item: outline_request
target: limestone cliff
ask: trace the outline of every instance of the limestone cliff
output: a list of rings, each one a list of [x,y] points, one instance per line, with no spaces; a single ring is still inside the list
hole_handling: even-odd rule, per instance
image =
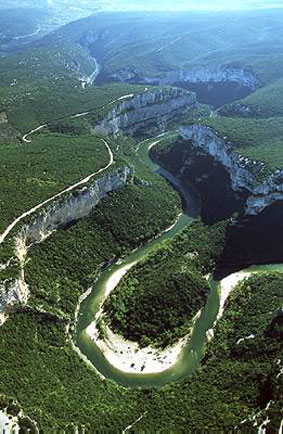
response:
[[[20,236],[24,238],[28,246],[36,242],[40,242],[57,229],[64,226],[73,221],[86,217],[97,205],[109,193],[125,186],[132,172],[132,168],[126,166],[113,172],[109,173],[98,179],[88,186],[82,188],[73,193],[68,197],[50,206],[39,215],[33,222],[22,229]]]
[[[3,324],[9,313],[15,306],[22,304],[26,304],[28,299],[28,295],[29,293],[28,288],[24,280],[23,275],[15,280],[7,280],[1,283],[0,284],[0,326]]]
[[[208,127],[200,125],[194,125],[186,127],[182,127],[180,131],[182,136],[185,140],[190,140],[192,145],[196,150],[200,150],[210,156],[224,167],[229,174],[233,191],[240,193],[244,193],[247,197],[245,205],[245,215],[257,215],[267,207],[276,201],[283,200],[283,170],[278,170],[262,182],[258,182],[258,175],[262,169],[262,163],[256,161],[252,161],[243,156],[233,152],[233,144],[224,139],[217,133]]]
[[[133,135],[140,130],[147,133],[151,134],[164,131],[167,125],[175,119],[178,119],[196,106],[196,94],[179,88],[171,88],[169,89],[163,89],[146,91],[122,102],[119,105],[109,112],[105,119],[98,125],[94,127],[93,132],[101,134],[116,134],[121,130]]]
[[[196,187],[201,199],[201,216],[204,223],[211,224],[221,220],[230,219],[226,229],[225,247],[217,265],[217,269],[225,270],[232,269],[242,269],[253,264],[282,263],[283,256],[283,170],[278,170],[269,176],[263,164],[257,161],[251,160],[236,152],[236,146],[210,128],[202,125],[194,125],[181,128],[181,138],[175,142],[171,148],[163,151],[157,149],[154,156],[160,164],[165,166],[186,185]]]
[[[20,264],[19,275],[13,279],[11,278],[3,280],[1,275],[13,266],[14,261],[11,261],[11,266],[7,263],[0,268],[0,325],[2,325],[10,311],[18,305],[27,303],[29,291],[24,278],[24,266],[28,250],[33,244],[41,242],[57,229],[66,225],[71,222],[87,216],[98,204],[109,193],[125,186],[131,176],[133,169],[127,166],[107,174],[88,185],[75,191],[47,207],[36,217],[30,223],[25,225],[18,234],[15,239],[15,254]]]
[[[188,69],[183,69],[165,72],[159,77],[151,77],[147,76],[140,70],[133,68],[127,68],[119,71],[113,74],[114,78],[124,82],[135,82],[160,85],[166,85],[180,82],[195,83],[213,82],[217,83],[224,82],[228,82],[237,83],[254,91],[259,85],[259,81],[253,72],[247,69],[226,65],[218,65],[214,66]]]

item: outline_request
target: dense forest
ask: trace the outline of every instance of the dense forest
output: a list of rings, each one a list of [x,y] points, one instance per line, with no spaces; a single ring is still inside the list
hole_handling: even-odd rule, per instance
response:
[[[154,391],[150,395],[154,397],[151,410],[139,425],[140,430],[149,431],[153,425],[161,432],[182,432],[184,426],[188,427],[186,432],[228,432],[236,430],[243,432],[256,432],[258,428],[265,420],[270,419],[269,432],[278,432],[282,415],[281,409],[283,384],[282,365],[278,360],[282,360],[282,322],[281,309],[283,298],[283,275],[275,272],[261,272],[244,281],[235,292],[228,303],[223,317],[216,327],[215,337],[209,345],[206,357],[200,370],[190,378],[179,384],[174,384],[158,392]]]
[[[208,119],[203,122],[215,129],[230,140],[235,144],[235,152],[239,153],[254,160],[261,161],[265,164],[266,168],[262,175],[269,175],[277,169],[282,167],[283,162],[282,155],[282,141],[283,123],[281,117],[277,117],[264,119],[248,118],[235,118],[220,116]]]
[[[176,221],[182,210],[180,196],[164,178],[147,166],[146,160],[138,150],[141,141],[151,133],[151,124],[145,120],[135,140],[127,137],[121,131],[114,137],[105,138],[113,153],[114,163],[98,177],[127,166],[131,168],[131,174],[125,187],[108,194],[88,216],[61,226],[42,242],[15,256],[15,237],[24,225],[45,214],[51,204],[21,221],[0,246],[0,314],[8,307],[9,318],[0,328],[0,409],[19,416],[20,432],[81,434],[131,432],[156,433],[276,433],[282,431],[283,373],[282,369],[283,307],[283,274],[272,270],[281,267],[252,268],[253,275],[234,288],[226,302],[223,315],[214,326],[214,336],[202,330],[207,339],[200,364],[197,344],[187,348],[199,369],[178,383],[173,373],[165,387],[127,388],[100,376],[94,367],[75,347],[76,318],[79,300],[101,275],[116,262],[156,238],[155,249],[141,262],[132,268],[104,303],[104,319],[113,330],[143,346],[150,344],[160,349],[174,343],[189,332],[193,319],[211,294],[221,290],[219,285],[207,279],[210,274],[227,276],[232,270],[219,270],[222,251],[229,241],[227,228],[237,224],[240,211],[232,201],[230,219],[208,226],[198,219],[193,222],[186,215],[188,225],[171,239],[160,243],[159,235]],[[197,196],[207,200],[215,221],[221,220],[216,209],[226,207],[230,191],[225,183],[231,174],[225,172],[226,178],[209,178],[209,171],[220,170],[213,158],[207,165],[197,151],[198,164],[205,167],[192,187],[190,175],[194,170],[189,147],[179,136],[178,127],[194,123],[207,125],[231,142],[235,152],[249,158],[248,170],[261,161],[260,182],[283,166],[282,139],[283,135],[282,12],[278,10],[231,14],[183,13],[98,13],[65,26],[51,19],[56,0],[45,17],[39,11],[1,11],[0,24],[0,235],[17,216],[108,164],[111,157],[101,138],[91,134],[93,128],[118,102],[156,86],[174,86],[196,90],[198,100],[212,105],[198,104],[195,109],[172,122],[169,133],[162,115],[156,114],[159,136],[146,144],[160,141],[150,152],[155,161],[160,161]],[[17,289],[9,286],[19,276],[28,284],[28,304],[9,305],[17,296]],[[57,203],[76,196],[92,183],[93,178],[89,183],[61,197]],[[209,199],[200,190],[201,181],[209,184]],[[246,215],[238,229],[245,235]],[[64,23],[71,21],[67,17],[71,9],[64,8]],[[39,132],[25,135],[42,124],[46,124]],[[44,27],[49,13],[51,28]],[[93,320],[92,312],[87,311],[89,322]],[[279,241],[282,234],[274,224]],[[279,210],[271,221],[276,222]],[[256,250],[252,240],[249,248]],[[215,315],[219,306],[216,298]]]
[[[73,433],[75,425],[89,433],[105,431],[110,432],[115,424],[115,431],[120,431],[144,414],[137,428],[142,431],[182,432],[184,426],[188,427],[187,432],[194,433],[199,430],[225,432],[238,428],[252,432],[254,423],[260,424],[269,416],[273,432],[277,432],[281,420],[282,382],[278,360],[282,358],[282,322],[279,309],[282,305],[283,277],[277,273],[260,273],[241,284],[229,302],[225,313],[216,329],[215,338],[209,346],[207,356],[200,371],[179,384],[171,384],[160,390],[149,389],[139,390],[122,388],[110,381],[102,381],[74,352],[65,335],[66,322],[54,316],[27,309],[17,312],[2,326],[0,340],[1,349],[0,364],[2,374],[0,392],[17,400],[27,415],[36,420],[42,432],[50,433],[62,430]],[[19,379],[25,379],[25,389],[22,384]],[[251,334],[256,337],[246,340]]]
[[[88,134],[74,137],[68,135],[47,133],[38,135],[31,143],[12,145],[0,146],[1,159],[0,164],[0,187],[2,192],[1,199],[0,232],[6,228],[11,221],[25,211],[87,176],[106,166],[109,160],[108,151],[101,140]]]
[[[140,92],[143,87],[124,84],[112,84],[105,86],[92,86],[82,87],[82,81],[87,79],[95,68],[94,62],[88,52],[78,45],[59,44],[57,46],[34,48],[21,53],[17,53],[12,56],[8,56],[1,60],[0,107],[0,115],[5,116],[5,122],[0,122],[0,135],[1,143],[15,143],[7,133],[8,126],[15,135],[26,132],[38,126],[62,117],[66,117],[80,112],[93,111],[103,113],[103,107],[112,103],[123,95]]]
[[[116,260],[156,235],[172,223],[178,211],[179,200],[177,194],[161,179],[161,185],[144,187],[133,184],[124,189],[110,194],[87,218],[83,219],[64,229],[59,230],[43,244],[34,246],[30,251],[29,260],[26,266],[26,278],[30,288],[31,294],[29,303],[54,312],[62,316],[72,317],[79,297],[97,277],[102,267]],[[153,209],[152,202],[156,205]]]
[[[243,117],[253,117],[262,118],[281,117],[283,114],[283,83],[282,78],[262,87],[244,99],[220,108],[219,112],[224,115],[229,115]]]
[[[222,249],[225,231],[225,222],[212,227],[205,227],[199,221],[185,229],[171,241],[166,241],[153,253],[141,263],[135,266],[120,283],[113,293],[107,298],[103,306],[106,316],[103,320],[110,325],[111,329],[129,339],[138,342],[142,347],[151,344],[160,347],[165,347],[173,343],[179,338],[187,334],[193,318],[205,303],[206,297],[209,291],[209,287],[204,277],[207,272],[212,270]]]
[[[5,323],[1,329],[0,341],[1,351],[0,360],[1,376],[0,393],[17,400],[27,415],[36,421],[41,433],[50,433],[59,432],[74,433],[76,425],[81,431],[84,426],[87,433],[98,432],[98,428],[107,431],[112,429],[114,425],[122,431],[134,417],[139,417],[142,400],[137,391],[131,391],[121,388],[109,381],[102,382],[99,377],[74,351],[65,333],[66,325],[63,321],[49,315],[29,310],[13,314],[9,321]]]
[[[279,427],[280,380],[279,365],[272,361],[280,359],[280,317],[277,313],[282,303],[282,277],[275,273],[255,276],[240,286],[227,306],[226,312],[216,329],[215,339],[211,343],[200,371],[180,384],[171,384],[160,390],[131,390],[122,388],[108,381],[101,382],[98,376],[76,355],[66,334],[66,329],[73,315],[79,296],[98,275],[103,267],[157,234],[159,230],[170,225],[177,214],[180,206],[177,193],[159,176],[149,173],[143,164],[134,159],[134,142],[121,137],[118,142],[112,141],[111,146],[123,153],[125,161],[136,161],[136,173],[131,184],[125,189],[112,193],[86,218],[58,231],[44,243],[31,248],[26,266],[26,277],[31,293],[29,307],[14,314],[1,329],[1,358],[3,375],[0,387],[0,393],[15,400],[28,416],[36,420],[42,432],[52,432],[59,429],[74,433],[75,425],[89,433],[96,432],[98,428],[109,432],[115,424],[115,430],[122,430],[140,416],[145,415],[139,423],[139,430],[181,431],[185,425],[191,433],[201,430],[231,430],[246,418],[244,426],[250,429],[255,414],[259,425],[268,413],[274,427]],[[174,241],[166,243],[135,270],[145,289],[158,289],[160,280],[169,297],[174,279],[183,283],[199,282],[202,291],[208,290],[202,276],[212,271],[223,246],[225,222],[208,228],[198,221],[175,237]],[[267,398],[275,401],[268,411],[259,412],[266,407]],[[184,282],[176,270],[185,265]],[[238,340],[256,334],[256,339],[246,339],[237,345]],[[17,378],[24,378],[28,386],[24,388]],[[162,273],[154,273],[154,266],[162,268]],[[197,302],[204,303],[203,292]],[[171,278],[162,282],[163,274]],[[196,305],[190,303],[189,308],[197,309]],[[51,311],[49,315],[37,310]],[[146,277],[139,275],[142,268]],[[189,298],[192,291],[184,292]],[[168,298],[159,299],[163,304]],[[162,344],[169,337],[164,335]],[[202,412],[205,401],[206,413]],[[249,377],[249,388],[245,385]],[[149,278],[152,286],[146,284]],[[105,410],[110,417],[105,418]],[[268,291],[268,302],[265,296]]]

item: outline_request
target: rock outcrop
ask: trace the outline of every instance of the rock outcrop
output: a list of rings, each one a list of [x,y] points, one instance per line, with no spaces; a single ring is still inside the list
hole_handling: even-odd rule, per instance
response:
[[[195,83],[216,82],[214,83],[226,82],[237,83],[254,91],[259,85],[259,81],[253,72],[247,69],[226,65],[218,66],[212,66],[189,69],[184,69],[166,72],[160,77],[148,77],[140,70],[133,68],[127,68],[119,71],[113,74],[113,78],[117,79],[124,82],[136,82],[148,84],[165,85],[182,82]]]
[[[256,215],[276,201],[283,200],[283,170],[278,170],[261,182],[258,181],[258,177],[263,167],[262,163],[256,161],[252,161],[245,157],[233,152],[234,145],[223,138],[209,127],[198,125],[187,126],[180,129],[182,137],[186,140],[190,140],[191,145],[195,150],[199,150],[211,157],[225,168],[229,175],[231,182],[231,186],[234,192],[242,193],[246,196],[245,211],[245,215]]]
[[[258,116],[261,114],[261,110],[260,106],[255,105],[237,101],[230,104],[226,104],[223,106],[218,110],[218,114],[223,115],[221,116],[236,117],[247,117]]]
[[[121,130],[129,134],[134,135],[141,130],[143,133],[153,134],[164,131],[167,125],[176,119],[179,119],[196,106],[196,94],[179,88],[171,88],[169,89],[163,89],[146,91],[122,102],[118,106],[111,110],[103,121],[93,129],[94,133],[105,134],[107,135],[112,134],[116,135]]]
[[[14,281],[12,280],[7,280],[1,283],[0,284],[0,327],[4,323],[10,311],[16,306],[27,303],[29,293],[27,285],[22,276]]]

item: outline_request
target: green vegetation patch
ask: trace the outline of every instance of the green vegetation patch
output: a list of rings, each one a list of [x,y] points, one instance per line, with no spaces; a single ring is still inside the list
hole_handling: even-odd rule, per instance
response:
[[[112,193],[97,206],[90,216],[75,223],[71,227],[59,230],[42,244],[34,246],[29,253],[29,260],[26,266],[26,277],[31,293],[29,303],[54,312],[61,316],[72,318],[80,295],[90,286],[99,275],[101,269],[158,234],[162,230],[169,226],[176,217],[180,205],[178,196],[165,181],[156,175],[160,182],[157,186],[144,186],[132,185]]]
[[[2,59],[1,63],[0,84],[0,113],[4,111],[11,126],[21,131],[26,132],[40,125],[62,117],[90,110],[103,110],[103,106],[110,103],[123,95],[141,92],[145,87],[125,84],[110,84],[106,86],[99,86],[89,85],[84,89],[80,80],[86,80],[95,69],[96,64],[87,51],[75,44],[60,44],[56,47],[43,47],[34,49]]]
[[[281,79],[266,85],[265,85],[249,95],[245,98],[230,104],[225,105],[220,108],[219,113],[224,116],[231,117],[241,117],[262,118],[266,118],[280,116],[282,117],[283,113],[283,80]]]
[[[271,403],[269,414],[272,420],[268,428],[278,429],[281,419],[280,415],[282,400],[282,378],[278,377],[279,366],[278,359],[282,359],[282,348],[283,326],[281,307],[283,302],[283,275],[275,272],[261,272],[254,275],[239,285],[230,298],[224,316],[219,323],[216,330],[215,338],[212,342],[208,355],[208,364],[206,370],[210,368],[214,371],[223,372],[223,376],[219,385],[222,390],[229,385],[230,389],[234,396],[234,402],[242,402],[243,418],[249,413],[249,417],[244,427],[251,428],[253,423],[251,419],[256,410],[264,410],[269,402]],[[238,378],[233,387],[229,379],[229,376]],[[254,413],[250,411],[253,406]],[[245,376],[240,374],[245,372]],[[246,407],[250,407],[249,412]]]
[[[37,422],[40,433],[52,433],[59,432],[74,433],[78,428],[80,432],[92,433],[97,432],[97,427],[104,432],[111,432],[114,426],[116,430],[121,432],[134,419],[139,417],[143,404],[138,392],[121,388],[112,382],[104,381],[75,353],[66,337],[66,323],[51,315],[39,313],[31,310],[20,312],[14,315],[1,327],[0,344],[1,351],[0,360],[1,378],[0,393],[16,400],[27,415]]]
[[[14,128],[7,122],[0,122],[0,146],[4,144],[13,144],[18,143],[19,139],[19,135],[18,131]]]
[[[45,433],[53,433],[57,431],[74,432],[74,426],[85,427],[85,432],[89,434],[98,431],[121,431],[143,415],[136,428],[142,432],[182,432],[185,426],[189,434],[201,431],[224,432],[234,430],[236,425],[252,433],[254,421],[248,420],[257,414],[258,427],[268,416],[271,420],[269,427],[276,433],[280,427],[283,377],[278,375],[281,368],[277,361],[282,358],[282,338],[276,321],[278,310],[282,305],[283,276],[276,273],[255,275],[239,287],[232,296],[225,312],[216,329],[215,338],[210,344],[207,358],[198,372],[181,383],[171,384],[160,390],[136,390],[122,388],[112,382],[104,381],[77,356],[66,339],[65,322],[55,317],[33,311],[25,311],[14,314],[1,328],[0,343],[0,365],[1,371],[0,394],[16,399],[26,415],[36,420],[41,431]],[[253,332],[255,339],[247,339],[237,344],[239,339],[249,336]],[[266,405],[272,399],[268,412],[259,413]],[[246,418],[244,425],[239,425]]]
[[[140,87],[121,84],[115,84],[103,87],[89,86],[85,89],[83,89],[77,79],[66,78],[60,78],[53,83],[47,82],[46,84],[39,82],[35,89],[31,88],[26,94],[26,86],[22,89],[17,89],[16,93],[10,93],[7,97],[2,99],[3,104],[6,108],[9,121],[12,126],[24,132],[26,132],[42,124],[50,122],[58,118],[93,110],[100,112],[100,117],[104,113],[103,106],[110,103],[123,95],[141,91]]]
[[[150,432],[153,426],[156,432],[182,432],[185,426],[188,433],[203,432],[231,432],[237,429],[241,432],[257,432],[254,423],[259,427],[263,421],[269,418],[268,431],[278,432],[282,417],[282,402],[283,376],[279,374],[282,367],[277,361],[282,359],[282,315],[280,320],[278,313],[283,301],[283,275],[278,273],[259,273],[240,285],[231,296],[223,316],[216,327],[214,339],[210,343],[206,357],[200,370],[191,377],[178,384],[171,384],[157,393],[152,393],[151,409],[147,417],[140,422],[139,431]],[[270,401],[269,411],[263,411]],[[254,338],[246,339],[238,341],[254,334]]]
[[[280,348],[280,341],[283,335],[282,316],[279,310],[282,306],[283,300],[283,277],[280,273],[272,272],[260,272],[253,275],[238,286],[229,299],[226,312],[223,318],[219,323],[215,339],[210,350],[211,357],[213,353],[213,348],[217,347],[217,358],[222,356],[226,358],[230,357],[236,360],[249,360],[256,359],[264,361],[269,359],[272,354],[275,357]],[[245,339],[252,335],[252,339]]]
[[[259,112],[260,116],[265,117],[279,116],[283,116],[283,80],[278,80],[271,84],[259,89],[255,92],[250,95],[241,102],[243,102],[259,108]]]
[[[212,268],[223,247],[225,223],[222,223],[212,227],[205,227],[199,222],[185,229],[171,241],[166,242],[146,259],[132,269],[104,303],[104,310],[106,314],[106,320],[110,325],[111,329],[129,339],[138,342],[142,347],[151,344],[160,347],[165,347],[186,334],[194,316],[205,303],[209,288],[207,282],[202,275]]]
[[[204,120],[206,125],[210,126],[220,132],[224,136],[237,145],[234,150],[239,153],[251,159],[263,162],[266,167],[262,174],[263,177],[277,169],[283,169],[283,118],[279,117],[262,119],[219,117]]]
[[[0,233],[17,216],[70,185],[103,167],[107,165],[109,158],[108,151],[101,140],[90,135],[78,137],[72,137],[55,134],[42,134],[35,137],[32,143],[25,143],[21,145],[6,145],[0,146],[0,182],[1,198]]]

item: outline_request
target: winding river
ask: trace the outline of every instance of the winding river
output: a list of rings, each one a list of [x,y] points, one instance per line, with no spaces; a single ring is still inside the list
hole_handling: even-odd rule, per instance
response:
[[[156,373],[130,373],[121,371],[109,363],[98,346],[92,341],[86,330],[99,310],[104,299],[107,284],[115,272],[122,271],[126,267],[141,260],[157,246],[162,241],[173,237],[190,223],[198,214],[198,201],[194,192],[184,188],[181,183],[153,162],[149,157],[149,149],[161,139],[162,137],[142,142],[139,147],[138,153],[142,161],[154,171],[158,172],[170,181],[173,186],[179,191],[183,198],[183,203],[186,204],[184,212],[179,217],[174,227],[139,249],[131,253],[128,257],[116,264],[106,269],[94,285],[90,293],[84,301],[80,304],[76,326],[73,338],[75,344],[83,354],[103,377],[110,379],[124,386],[131,387],[160,387],[172,381],[180,381],[196,371],[204,355],[207,338],[207,332],[212,329],[223,308],[225,297],[223,302],[223,293],[230,284],[230,290],[236,280],[240,280],[252,273],[274,269],[283,272],[283,265],[275,265],[255,266],[241,272],[241,276],[236,273],[227,277],[221,281],[209,281],[211,289],[206,304],[197,320],[195,321],[190,338],[183,348],[175,364],[169,369]]]

